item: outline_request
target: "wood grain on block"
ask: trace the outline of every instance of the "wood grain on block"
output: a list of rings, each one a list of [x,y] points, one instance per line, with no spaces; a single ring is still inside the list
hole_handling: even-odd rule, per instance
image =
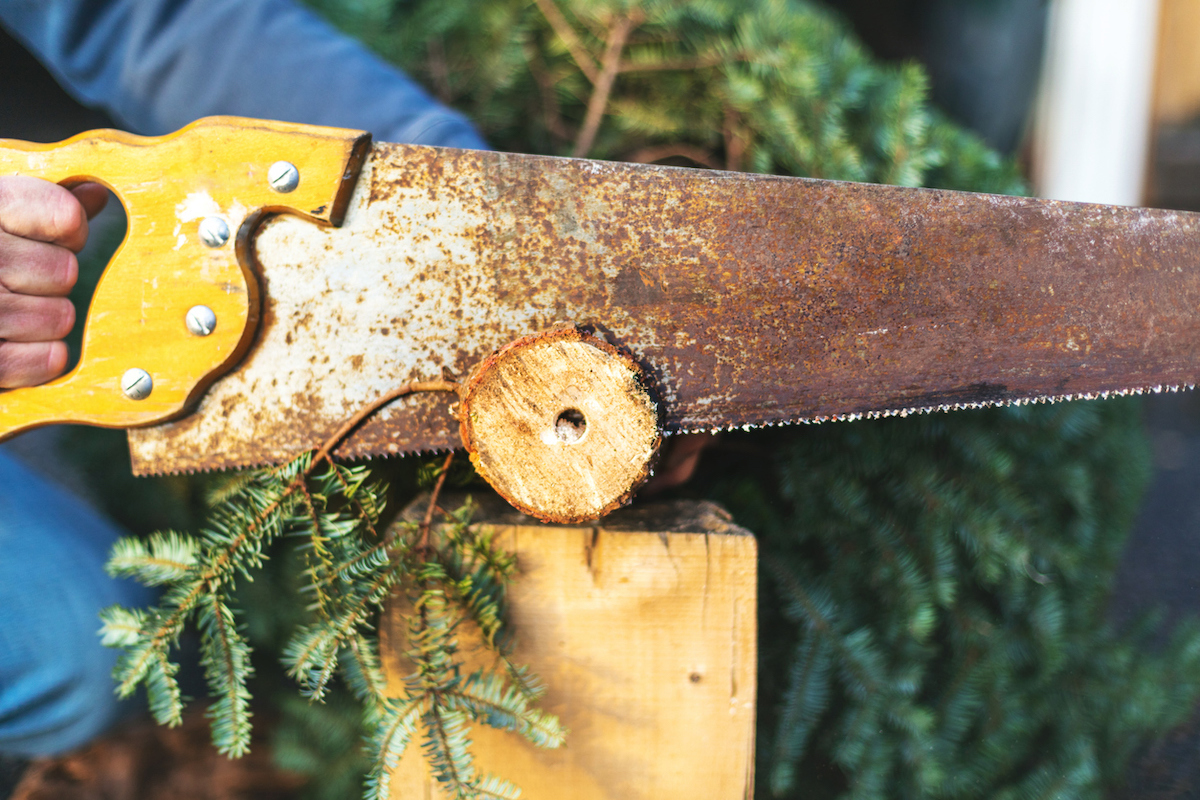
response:
[[[462,439],[478,472],[517,509],[548,522],[576,522],[597,519],[626,503],[650,474],[651,462],[662,440],[657,407],[644,387],[642,373],[632,359],[606,343],[573,327],[518,339],[480,363],[465,386],[459,408]]]
[[[478,768],[515,782],[528,800],[740,800],[752,795],[756,676],[756,542],[714,504],[680,501],[618,511],[598,527],[542,525],[510,513],[493,522],[499,543],[517,554],[520,573],[510,595],[518,661],[529,665],[549,686],[540,707],[559,716],[569,732],[565,748],[542,751],[515,735],[475,725],[471,735]],[[393,774],[391,797],[433,799],[441,797],[414,740]],[[411,667],[400,655],[404,647],[404,610],[393,604],[381,624],[382,647],[389,688],[398,694]],[[491,663],[484,650],[464,632],[463,643],[469,670]]]

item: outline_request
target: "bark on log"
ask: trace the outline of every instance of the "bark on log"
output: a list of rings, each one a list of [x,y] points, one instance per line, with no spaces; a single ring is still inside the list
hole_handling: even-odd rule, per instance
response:
[[[642,372],[632,358],[606,343],[574,327],[530,336],[513,342],[480,363],[462,389],[459,410],[461,437],[478,472],[514,507],[543,521],[567,523],[597,519],[630,501],[635,490],[651,475],[652,462],[662,440],[657,406],[645,388]]]

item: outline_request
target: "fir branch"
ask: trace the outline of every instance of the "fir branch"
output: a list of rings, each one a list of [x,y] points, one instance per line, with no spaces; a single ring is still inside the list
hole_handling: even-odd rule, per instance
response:
[[[467,611],[470,619],[477,625],[485,643],[490,647],[495,647],[497,636],[502,630],[504,623],[503,586],[490,579],[489,575],[481,568],[476,571],[448,584],[448,588]]]
[[[470,506],[448,515],[437,504],[454,456],[448,454],[439,471],[422,524],[398,523],[382,537],[374,530],[386,488],[370,481],[366,469],[337,466],[330,454],[370,413],[397,397],[416,391],[453,389],[454,383],[440,381],[410,383],[375,402],[349,420],[320,449],[282,466],[240,476],[220,492],[221,500],[198,538],[167,531],[146,541],[124,540],[114,550],[109,571],[167,587],[158,606],[147,611],[114,607],[103,611],[102,641],[123,649],[115,671],[123,696],[144,683],[155,718],[166,724],[180,723],[183,701],[169,655],[185,624],[195,619],[201,635],[201,659],[213,701],[209,708],[214,742],[220,751],[235,758],[249,749],[251,724],[249,679],[253,674],[250,652],[229,599],[238,574],[250,580],[266,559],[266,546],[285,535],[299,540],[305,561],[303,593],[316,598],[308,607],[314,619],[297,627],[284,648],[283,662],[310,701],[323,699],[336,672],[363,707],[363,721],[372,731],[373,760],[365,786],[368,798],[387,796],[389,775],[418,729],[424,727],[424,748],[435,772],[457,798],[516,797],[520,790],[497,777],[476,775],[469,749],[469,723],[472,719],[520,734],[542,746],[559,746],[564,735],[556,718],[531,707],[543,687],[525,668],[511,663],[506,650],[497,656],[512,684],[493,672],[462,679],[456,632],[463,620],[475,620],[496,649],[503,624],[503,588],[516,572],[515,558],[497,551],[491,532],[470,529]],[[399,583],[413,605],[406,654],[418,669],[405,683],[404,698],[390,697],[373,634],[373,618]],[[450,522],[435,536],[433,519],[439,512]]]
[[[306,486],[301,486],[302,501],[311,523],[308,532],[308,548],[306,554],[311,589],[316,598],[316,609],[322,617],[328,618],[329,612],[330,596],[326,590],[326,583],[334,568],[332,555],[326,546],[327,539],[322,535],[319,517],[313,497]]]
[[[819,632],[827,635],[832,633],[835,613],[831,599],[820,597],[815,597],[802,586],[796,575],[777,559],[768,560],[765,565],[784,591],[793,602],[788,610],[793,619],[804,622],[812,626]]]
[[[326,575],[320,578],[324,584],[333,584],[336,580],[352,583],[365,576],[373,574],[389,563],[393,558],[389,551],[395,547],[395,540],[390,538],[375,543],[366,548],[351,552],[348,558],[334,562]]]
[[[782,796],[794,788],[796,762],[803,751],[820,716],[825,710],[829,702],[832,673],[831,649],[827,640],[813,633],[805,634],[797,646],[787,688],[783,698],[783,710],[776,727],[773,761],[774,766],[769,776],[770,790],[776,796]]]
[[[363,504],[359,489],[361,482],[356,486],[347,481],[343,472],[345,468],[339,465],[335,465],[333,471],[334,476],[340,485],[342,494],[349,499],[359,520],[363,522],[367,535],[374,540],[379,538],[375,526],[382,509],[374,504],[368,506]],[[362,469],[362,475],[367,475],[366,471]],[[369,498],[372,493],[366,494]]]
[[[337,641],[327,622],[321,622],[298,629],[285,646],[281,659],[289,676],[301,683],[303,696],[316,700],[321,700],[326,681],[321,681],[320,676],[331,674],[337,665]]]
[[[164,649],[148,647],[146,667],[143,676],[138,679],[144,682],[147,690],[148,702],[152,715],[158,723],[173,727],[182,724],[183,698],[175,676],[178,671],[178,665],[170,661]],[[133,692],[130,686],[122,696],[126,697]]]
[[[474,800],[518,800],[521,795],[520,790],[512,784],[491,774],[476,780],[470,784],[468,792],[464,796]]]
[[[358,699],[372,711],[372,706],[383,706],[388,702],[386,681],[375,644],[360,633],[352,638],[346,648],[348,657],[341,660],[346,683]]]
[[[148,586],[156,586],[183,580],[196,565],[199,547],[195,539],[173,531],[155,532],[146,540],[129,537],[123,537],[114,544],[106,569],[109,575],[116,577],[133,577]]]
[[[397,579],[396,570],[389,568],[379,570],[372,581],[364,588],[356,587],[342,608],[326,620],[319,621],[312,627],[301,630],[285,650],[284,659],[289,675],[302,683],[306,695],[315,699],[322,698],[339,662],[338,654],[356,638],[356,631],[367,624],[369,614],[381,606]]]
[[[462,797],[468,788],[473,772],[471,755],[468,749],[466,714],[444,706],[444,694],[454,689],[460,681],[455,632],[456,622],[448,606],[443,586],[446,576],[441,564],[425,562],[418,566],[413,588],[415,596],[410,597],[416,612],[410,622],[409,649],[407,654],[417,667],[417,673],[409,682],[409,695],[425,696],[425,711],[422,715],[425,736],[423,749],[437,780],[452,789],[455,797]]]
[[[240,492],[257,477],[256,472],[249,470],[232,472],[222,476],[210,484],[205,494],[206,505],[210,508],[223,504]]]
[[[422,716],[426,734],[423,748],[437,781],[451,790],[455,798],[471,798],[473,772],[473,757],[468,748],[468,718],[466,712],[449,710],[442,707],[435,695],[429,709]]]
[[[450,579],[447,586],[478,627],[485,643],[503,653],[506,648],[497,640],[504,627],[506,586],[511,581],[516,569],[516,560],[510,555],[499,556],[494,544],[492,531],[480,534],[464,523],[454,525],[446,537],[448,546],[444,558],[444,566]]]
[[[538,676],[525,665],[517,664],[505,655],[501,655],[500,660],[506,673],[516,689],[521,692],[529,703],[538,701],[546,695],[547,687]]]
[[[180,697],[178,687],[166,685],[173,684],[174,665],[169,662],[168,649],[173,642],[177,641],[187,614],[178,609],[169,615],[164,623],[158,622],[162,612],[154,608],[143,620],[153,625],[153,633],[148,635],[145,627],[138,632],[136,640],[132,645],[124,645],[124,653],[120,656],[114,669],[114,677],[118,682],[116,693],[124,699],[133,694],[138,684],[145,682],[149,689],[151,680],[159,682],[159,698],[166,698],[171,709],[167,715],[175,725],[181,721],[182,705],[169,700]],[[151,703],[154,704],[154,692],[151,690]],[[162,721],[158,711],[154,716]]]
[[[99,615],[103,624],[100,630],[103,645],[107,647],[130,647],[136,644],[141,635],[142,629],[145,623],[145,612],[140,609],[128,609],[117,605],[104,608]]]
[[[536,746],[549,749],[561,747],[565,740],[565,733],[556,717],[551,716],[530,707],[528,695],[519,689],[507,686],[499,675],[479,671],[443,693],[450,707],[464,709],[474,719],[486,722],[490,727],[516,732]]]
[[[199,625],[202,636],[201,658],[210,690],[217,698],[210,707],[208,715],[212,721],[213,742],[218,751],[235,759],[249,752],[251,728],[249,702],[250,696],[246,683],[254,673],[250,661],[250,648],[236,628],[233,612],[216,591],[207,596],[208,604],[200,615]]]
[[[390,778],[412,739],[416,735],[421,717],[421,704],[419,700],[409,700],[402,702],[396,699],[389,699],[385,703],[381,719],[372,737],[372,750],[376,753],[372,767],[366,778],[364,796],[365,800],[387,800],[390,796]]]

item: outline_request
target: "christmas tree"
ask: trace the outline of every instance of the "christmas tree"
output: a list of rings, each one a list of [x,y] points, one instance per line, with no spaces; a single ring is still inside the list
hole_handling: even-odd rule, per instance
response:
[[[1136,743],[1181,719],[1196,699],[1200,640],[1189,626],[1158,654],[1144,647],[1146,629],[1117,634],[1103,616],[1111,575],[1149,470],[1136,400],[1120,400],[1010,408],[727,436],[691,492],[722,499],[760,538],[763,556],[759,793],[765,796],[1095,796],[1116,780]],[[808,2],[511,0],[414,2],[313,0],[322,12],[471,116],[494,145],[502,149],[1014,194],[1025,192],[1017,169],[929,107],[925,76],[917,65],[883,66],[867,54],[833,13]]]
[[[1109,583],[1149,469],[1135,399],[1059,403],[726,435],[711,451],[700,474],[684,492],[721,500],[761,539],[759,788],[761,797],[1096,797],[1116,781],[1136,745],[1184,718],[1200,693],[1200,631],[1185,626],[1160,650],[1148,647],[1152,624],[1114,632],[1103,619]],[[827,9],[796,0],[312,0],[317,9],[472,117],[495,147],[510,150],[1005,193],[1025,191],[1017,169],[930,108],[920,67],[879,65]],[[378,596],[370,579],[325,580],[372,548],[369,537],[345,552],[321,553],[345,526],[371,524],[371,513],[339,517],[351,503],[380,500],[360,473],[330,468],[313,477],[315,502],[289,487],[305,464],[264,484],[238,483],[235,508],[264,510],[284,492],[291,498],[271,525],[308,532],[308,547],[272,580],[308,580],[311,595],[339,586],[324,614],[284,645],[272,603],[242,584],[250,640],[266,655],[273,644],[313,698],[323,697],[338,657],[376,732],[376,772],[389,751],[385,732],[405,727],[385,699],[372,694],[372,643],[361,634]],[[287,703],[278,741],[280,758],[293,765],[317,757],[356,767],[348,753],[359,728],[336,695],[327,706]],[[220,519],[201,544],[167,536],[127,545],[114,564],[121,571],[159,580],[149,565],[164,553],[200,570],[173,578],[231,580],[211,566],[246,523]],[[213,669],[217,742],[237,753],[248,669],[231,685],[228,670]],[[448,587],[461,540],[433,568],[415,560],[403,575],[412,598],[424,603],[429,581]],[[243,658],[238,651],[213,649],[227,618],[219,593],[212,607],[196,610],[208,653]],[[151,653],[146,624],[112,613],[109,637]],[[169,719],[177,707],[162,669],[145,673],[157,714]],[[319,731],[328,746],[321,754],[301,730]],[[424,657],[453,657],[436,641]],[[432,686],[445,678],[431,661]],[[354,646],[369,659],[355,667]],[[439,635],[435,624],[418,641]]]

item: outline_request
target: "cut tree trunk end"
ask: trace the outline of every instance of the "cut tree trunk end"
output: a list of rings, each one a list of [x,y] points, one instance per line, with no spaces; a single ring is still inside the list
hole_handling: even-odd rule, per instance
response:
[[[576,327],[527,336],[508,345],[482,361],[462,388],[458,414],[462,440],[478,472],[515,508],[547,522],[572,523],[597,519],[630,501],[636,489],[651,475],[652,462],[662,441],[657,405],[646,389],[642,371],[629,355]]]

